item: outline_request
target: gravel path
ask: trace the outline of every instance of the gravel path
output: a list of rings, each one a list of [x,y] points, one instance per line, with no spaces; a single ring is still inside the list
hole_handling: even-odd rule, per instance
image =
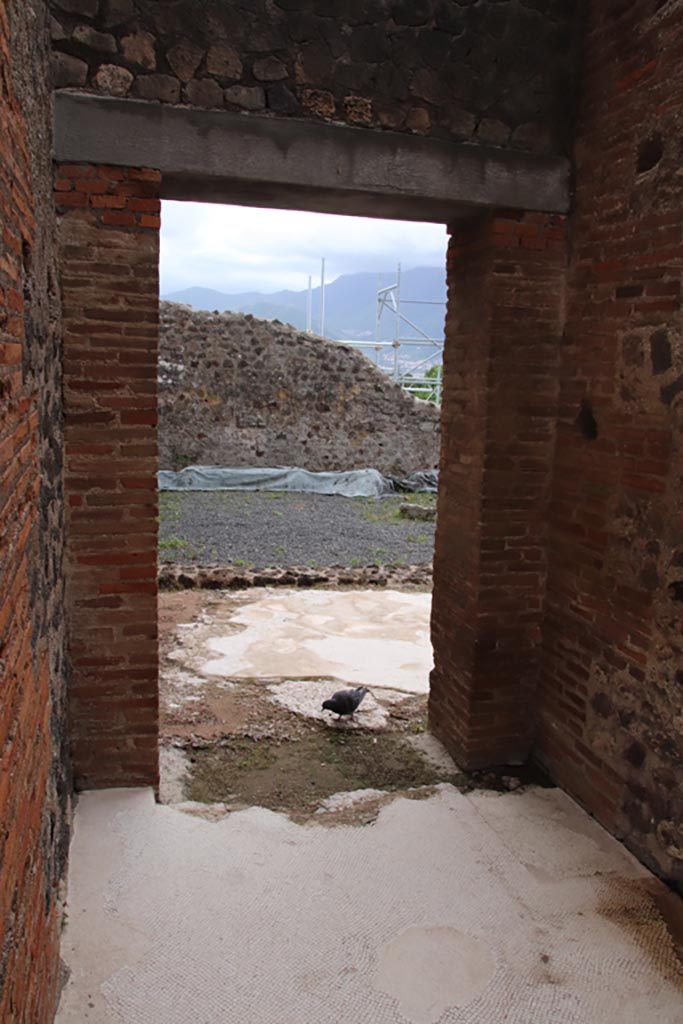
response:
[[[253,568],[296,565],[321,567],[339,564],[346,566],[379,565],[401,565],[432,562],[435,522],[404,519],[399,515],[398,506],[407,500],[424,505],[435,505],[435,495],[399,496],[373,499],[273,492],[161,492],[160,497],[160,560],[165,561],[229,564]]]

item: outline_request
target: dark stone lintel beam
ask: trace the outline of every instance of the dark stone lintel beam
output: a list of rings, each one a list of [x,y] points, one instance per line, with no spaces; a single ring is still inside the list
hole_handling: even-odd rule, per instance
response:
[[[162,198],[308,210],[445,223],[489,206],[548,212],[566,212],[569,206],[569,162],[563,157],[540,157],[514,151],[333,124],[167,106],[146,101],[108,98],[73,92],[58,92],[55,97],[55,158],[61,162],[83,162],[159,169],[163,175]]]

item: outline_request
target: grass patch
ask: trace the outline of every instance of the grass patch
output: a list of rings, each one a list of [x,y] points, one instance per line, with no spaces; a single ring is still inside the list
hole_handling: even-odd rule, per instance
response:
[[[186,555],[193,558],[198,556],[199,552],[190,542],[184,539],[173,536],[172,537],[161,539],[158,546],[160,553],[173,553]]]
[[[425,493],[409,494],[405,494],[401,496],[400,501],[402,503],[409,503],[429,507],[436,507],[438,497],[436,493],[424,492]]]
[[[392,497],[376,499],[370,498],[355,499],[365,503],[365,507],[362,510],[363,518],[367,521],[373,523],[387,523],[400,521],[400,515],[397,500]]]
[[[181,506],[180,495],[176,492],[160,491],[158,496],[159,500],[159,508],[160,516],[166,519],[177,520],[181,517]]]
[[[398,524],[404,522],[400,513],[400,506],[407,503],[432,508],[436,506],[437,495],[430,493],[422,493],[418,494],[406,494],[394,495],[381,498],[357,498],[353,500],[361,504],[361,514],[366,521],[373,523],[393,523]]]
[[[193,457],[188,453],[182,451],[174,447],[171,452],[171,459],[174,471],[180,471],[189,466],[194,462]]]

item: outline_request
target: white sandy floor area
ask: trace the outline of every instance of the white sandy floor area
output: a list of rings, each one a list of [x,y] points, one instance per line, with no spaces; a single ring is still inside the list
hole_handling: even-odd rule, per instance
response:
[[[109,790],[81,795],[75,817],[62,955],[71,972],[62,999],[57,1024],[488,1024],[677,1024],[683,1020],[683,973],[658,905],[666,890],[560,790],[530,789],[505,794],[475,792],[465,795],[446,785],[425,800],[396,799],[383,808],[376,823],[362,827],[298,826],[285,817],[255,807],[211,822],[156,803],[149,790]]]
[[[199,622],[194,630],[188,625],[183,651],[177,653],[187,659],[188,644],[196,649],[192,667],[206,677],[251,678],[333,678],[344,684],[384,687],[408,693],[427,693],[432,660],[429,627],[431,597],[430,593],[408,593],[386,590],[372,591],[264,590],[226,597],[225,602],[231,610],[227,618],[213,613],[209,622]]]

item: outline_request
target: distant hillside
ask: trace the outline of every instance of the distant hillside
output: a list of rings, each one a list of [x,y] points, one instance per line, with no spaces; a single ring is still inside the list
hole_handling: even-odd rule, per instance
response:
[[[377,305],[378,273],[344,274],[325,287],[325,335],[333,339],[365,340],[374,338]],[[203,287],[192,287],[162,296],[166,300],[188,304],[197,309],[249,313],[262,319],[275,319],[301,330],[306,328],[307,290],[298,291],[226,293]],[[401,294],[403,300],[413,299],[446,303],[445,267],[423,267],[402,271]],[[406,302],[401,312],[432,337],[443,338],[444,306],[430,306],[412,305]],[[318,334],[320,318],[320,287],[312,290],[312,329]],[[389,341],[393,338],[394,323],[389,311],[384,311],[382,318],[382,338]],[[383,288],[396,281],[396,271],[386,271],[381,274]],[[403,336],[415,333],[405,324],[402,331]]]

